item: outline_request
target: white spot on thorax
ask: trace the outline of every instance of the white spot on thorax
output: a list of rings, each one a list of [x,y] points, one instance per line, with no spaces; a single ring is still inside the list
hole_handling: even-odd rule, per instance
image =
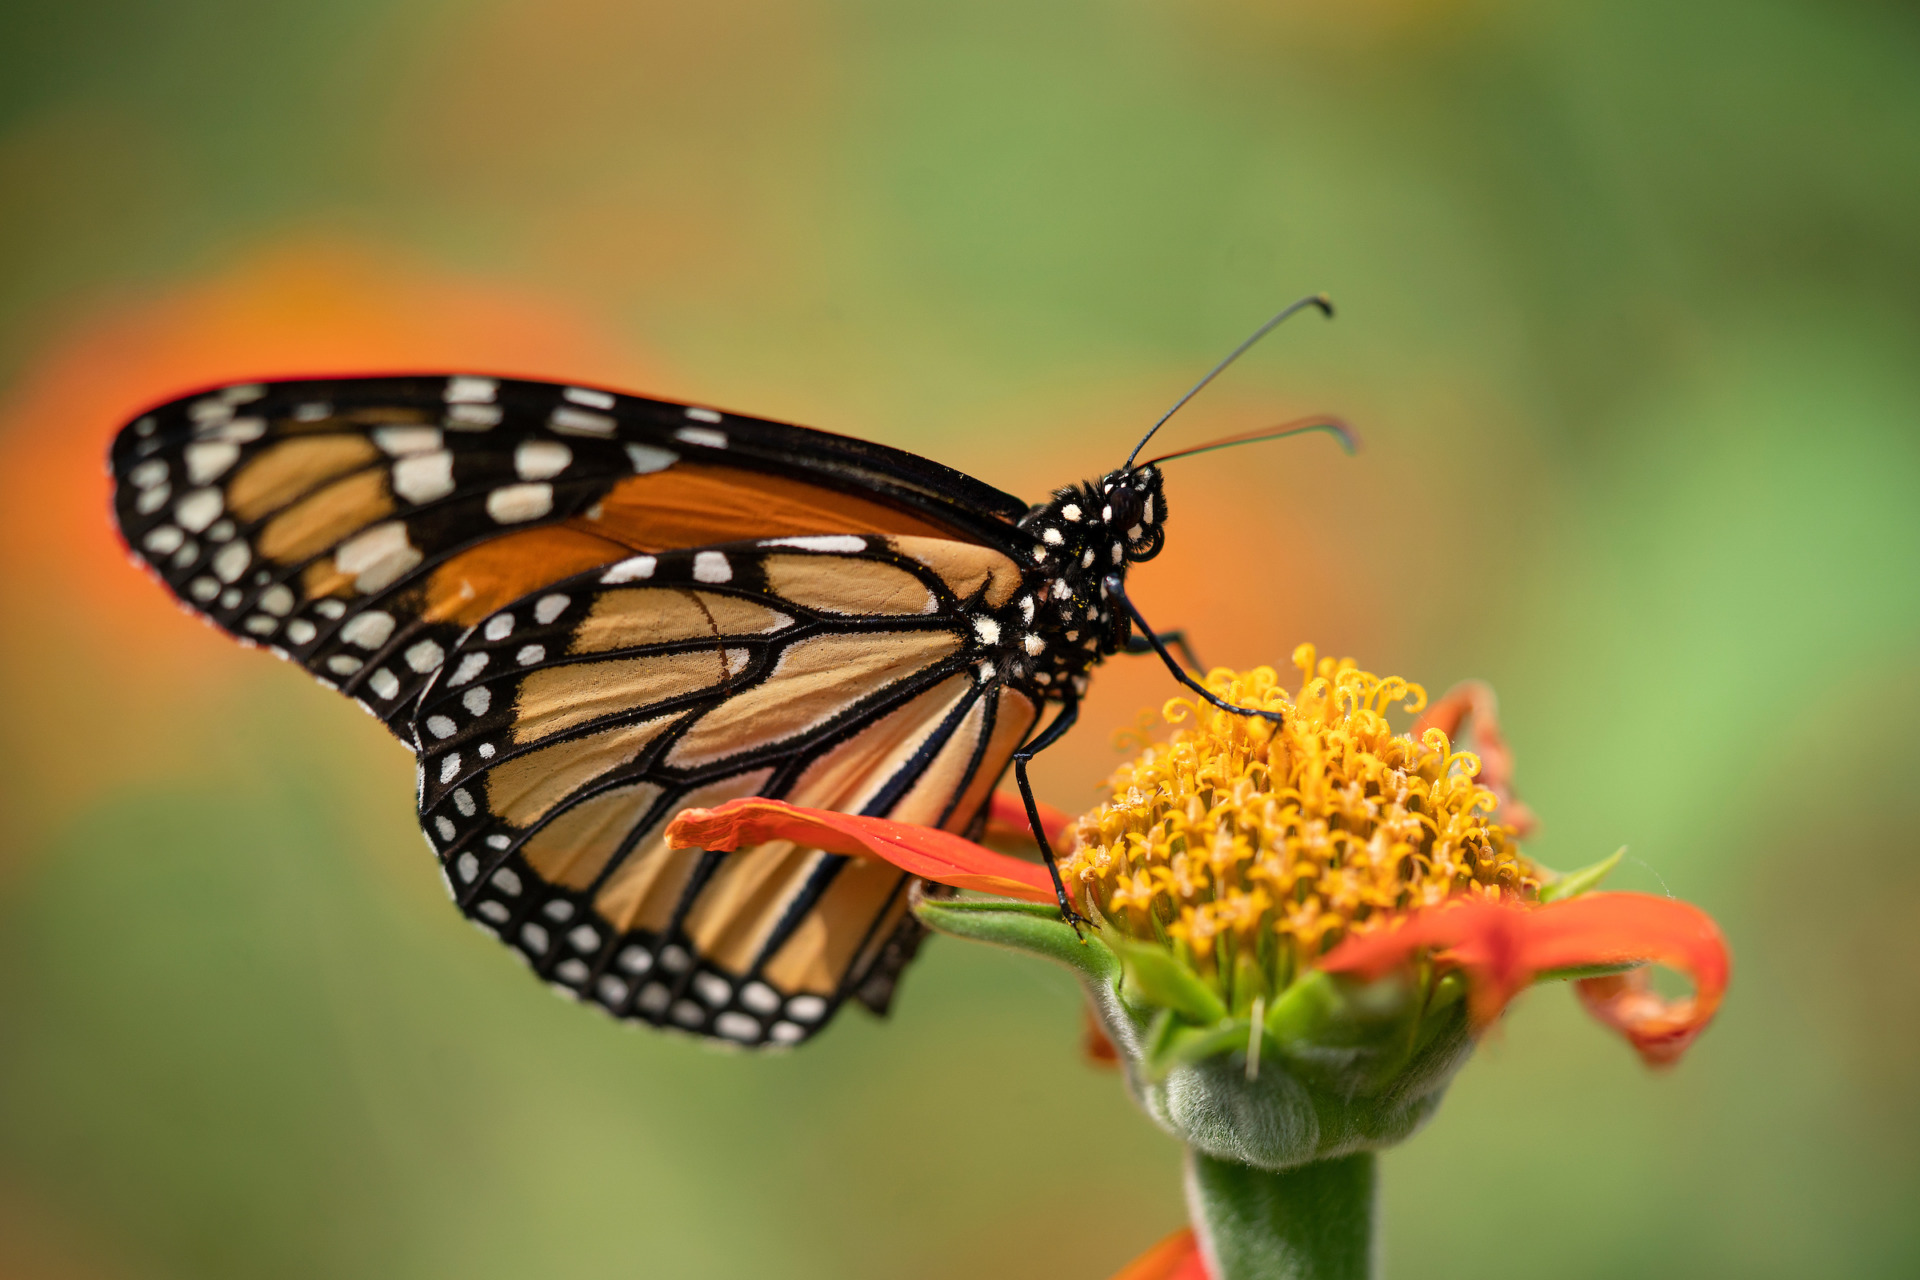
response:
[[[1045,650],[1046,646],[1044,639],[1037,635],[1030,633],[1022,637],[1022,646],[1029,655],[1037,656]]]
[[[973,618],[973,627],[979,639],[982,643],[990,645],[998,643],[1000,636],[1000,627],[997,621],[989,617],[977,616]]]
[[[1064,538],[1060,531],[1050,527],[1043,530],[1041,535],[1044,542],[1050,545],[1058,546],[1063,544]]]
[[[1082,517],[1081,508],[1076,504],[1068,504],[1062,508],[1061,513],[1065,519],[1071,522],[1078,522]]]

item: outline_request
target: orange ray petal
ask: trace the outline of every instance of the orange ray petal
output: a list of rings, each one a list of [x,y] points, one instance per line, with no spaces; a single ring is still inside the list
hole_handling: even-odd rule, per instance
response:
[[[1688,975],[1694,983],[1694,995],[1670,1001],[1653,993],[1644,970],[1580,981],[1579,996],[1594,1015],[1626,1036],[1649,1065],[1672,1064],[1712,1019],[1730,978],[1730,954],[1716,924],[1698,907],[1672,899],[1632,893],[1600,893],[1542,905],[1476,900],[1458,902],[1414,913],[1394,927],[1347,939],[1317,963],[1325,970],[1377,978],[1430,948],[1439,962],[1465,970],[1472,985],[1471,1010],[1478,1025],[1489,1023],[1536,975],[1552,970],[1621,963],[1662,964]]]
[[[777,800],[748,796],[711,809],[685,809],[667,827],[667,842],[674,848],[698,847],[725,852],[781,838],[839,854],[876,857],[921,878],[960,888],[1036,902],[1053,903],[1056,899],[1046,868],[992,851],[949,832],[889,820],[793,806]]]
[[[1202,1253],[1192,1228],[1183,1227],[1162,1240],[1116,1274],[1111,1280],[1211,1280]]]
[[[1033,837],[1023,800],[1015,793],[995,792],[991,799],[988,812],[988,832],[1029,840]],[[1061,845],[1066,832],[1075,819],[1049,804],[1036,801],[1036,806],[1045,835],[1057,854],[1062,853]]]

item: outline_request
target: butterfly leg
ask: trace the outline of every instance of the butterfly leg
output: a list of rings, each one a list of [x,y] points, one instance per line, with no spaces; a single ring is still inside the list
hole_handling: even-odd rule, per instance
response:
[[[1262,717],[1276,723],[1285,721],[1282,712],[1238,706],[1219,697],[1200,683],[1182,667],[1126,594],[1122,575],[1110,573],[1103,582],[1109,598],[1117,601],[1150,647],[1160,658],[1177,681],[1215,707],[1236,714]]]
[[[1027,773],[1027,764],[1037,754],[1057,742],[1078,719],[1077,699],[1069,699],[1051,723],[1015,752],[1012,758],[1017,785],[1025,807],[1032,834],[1039,847],[1053,882],[1062,918],[1078,932],[1086,920],[1074,909],[1059,871],[1056,856],[1047,837]]]
[[[1200,661],[1191,646],[1183,629],[1160,633],[1154,638],[1162,644],[1177,650],[1189,667],[1197,671],[1206,671],[1206,665]],[[1154,646],[1141,634],[1129,634],[1125,652],[1131,655],[1143,655],[1155,652]]]

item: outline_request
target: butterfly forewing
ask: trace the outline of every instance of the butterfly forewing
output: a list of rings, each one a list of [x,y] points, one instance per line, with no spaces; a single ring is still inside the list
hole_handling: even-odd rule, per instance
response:
[[[780,842],[727,854],[667,849],[663,829],[674,812],[751,794],[962,830],[974,821],[1012,752],[1035,725],[1037,703],[1001,682],[973,619],[1007,602],[1019,574],[1000,551],[946,540],[838,535],[772,540],[644,555],[554,584],[486,618],[454,648],[419,709],[422,824],[464,912],[522,952],[543,977],[620,1015],[747,1043],[794,1043],[811,1035],[849,994],[882,1006],[919,933],[906,911],[905,878],[889,866]]]
[[[249,383],[175,401],[148,413],[120,434],[112,452],[116,514],[129,546],[183,602],[244,642],[269,646],[368,707],[410,742],[413,701],[455,641],[474,623],[546,582],[641,553],[734,540],[843,531],[995,543],[1022,509],[1016,500],[925,460],[858,441],[679,404],[536,382],[463,376]]]

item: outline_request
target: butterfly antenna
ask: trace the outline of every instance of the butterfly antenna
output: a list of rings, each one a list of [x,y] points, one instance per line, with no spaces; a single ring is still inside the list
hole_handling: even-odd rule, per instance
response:
[[[1135,446],[1123,465],[1123,470],[1130,470],[1138,454],[1165,422],[1207,385],[1268,333],[1296,313],[1308,307],[1316,308],[1330,319],[1334,316],[1334,305],[1324,293],[1302,298],[1288,305],[1262,325],[1201,379],[1162,415]]]
[[[1356,454],[1361,443],[1357,433],[1342,419],[1317,415],[1298,419],[1272,427],[1240,433],[1150,459],[1143,465],[1157,466],[1169,461],[1232,447],[1280,439],[1321,430],[1334,436],[1348,455]]]

